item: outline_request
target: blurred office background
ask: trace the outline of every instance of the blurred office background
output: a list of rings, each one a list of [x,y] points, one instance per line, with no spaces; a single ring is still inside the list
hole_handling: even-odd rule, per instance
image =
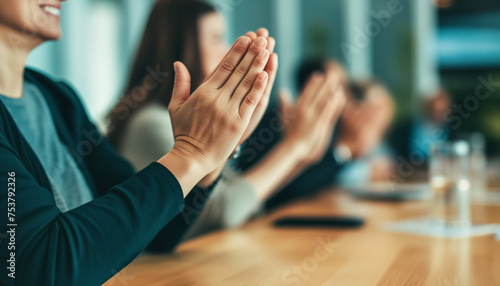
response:
[[[249,30],[266,27],[277,40],[277,50],[280,56],[280,69],[277,87],[297,92],[295,80],[298,64],[305,58],[323,56],[332,57],[344,64],[353,79],[375,78],[385,84],[393,94],[397,104],[396,123],[409,117],[420,108],[423,99],[442,87],[448,90],[456,104],[467,105],[469,111],[453,133],[480,131],[488,137],[488,152],[499,152],[500,136],[500,1],[493,0],[270,0],[211,0],[225,16],[229,26],[228,39],[230,43]],[[86,0],[64,2],[62,16],[63,38],[59,42],[47,44],[39,48],[30,56],[28,64],[45,71],[55,77],[69,81],[79,92],[87,105],[91,116],[98,122],[102,123],[106,114],[120,96],[139,40],[154,0]],[[489,80],[495,83],[480,90],[482,94],[492,92],[488,99],[477,99],[478,86]]]

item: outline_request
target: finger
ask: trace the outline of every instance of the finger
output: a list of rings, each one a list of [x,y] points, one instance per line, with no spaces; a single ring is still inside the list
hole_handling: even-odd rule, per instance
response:
[[[273,53],[276,45],[276,40],[272,37],[267,37],[268,44],[267,48],[271,54]]]
[[[329,129],[333,129],[336,123],[339,118],[342,111],[345,105],[345,95],[342,90],[337,90],[326,102],[325,107],[323,112],[324,114],[324,120],[326,120]]]
[[[188,99],[190,95],[191,81],[190,73],[189,72],[183,63],[179,62],[174,63],[175,76],[173,92],[171,101],[169,105],[169,110],[171,107],[171,111],[175,111]]]
[[[307,103],[312,101],[314,97],[318,95],[318,93],[322,86],[325,80],[325,76],[324,74],[315,72],[310,78],[307,83],[301,94],[299,101],[302,102]]]
[[[217,67],[217,68],[212,71],[210,75],[206,78],[205,78],[204,82],[206,82],[212,78],[215,73],[220,67],[223,61],[221,61]],[[256,36],[257,35],[253,32],[248,32],[245,36],[245,37],[249,37],[251,40],[252,43],[255,40]],[[238,39],[230,50],[225,56],[223,60],[225,60],[228,56],[230,52],[234,49],[234,45],[242,38],[240,36],[240,39]],[[252,33],[254,35],[252,36]]]
[[[258,36],[255,32],[251,31],[249,31],[245,36],[249,37],[252,41],[252,42],[256,40]]]
[[[246,33],[248,34],[244,35],[252,40],[250,41],[253,42],[257,37],[256,33],[251,31],[249,32]],[[215,73],[220,66],[221,64],[218,65],[218,66],[205,81],[208,81]],[[223,58],[226,59],[227,57],[227,55],[231,52],[227,52],[229,53]],[[236,43],[238,41],[237,39]],[[234,49],[234,44],[233,47]]]
[[[269,57],[269,53],[266,49],[262,49],[259,54],[255,59],[251,66],[249,71],[236,89],[231,99],[239,104],[243,99],[250,91],[252,89],[253,85],[259,74],[263,71],[268,61]]]
[[[250,134],[252,134],[261,121],[265,112],[267,109],[269,102],[269,97],[265,93],[261,98],[257,106],[254,111],[249,123],[249,124],[245,133]],[[246,140],[248,138],[242,138],[242,140]]]
[[[289,91],[287,90],[282,90],[281,92],[280,90],[279,96],[280,110],[284,116],[282,117],[285,118],[286,118],[286,116],[292,107],[293,103],[292,97]]]
[[[266,85],[267,85],[268,77],[267,73],[264,71],[259,74],[259,75],[253,85],[252,89],[246,96],[241,103],[240,107],[239,112],[241,118],[248,122],[252,116],[258,103],[263,95]]]
[[[347,102],[347,98],[345,92],[343,88],[339,88],[341,89],[338,89],[334,96],[337,101],[337,102],[334,114],[333,115],[333,125],[341,115],[343,111],[345,108]]]
[[[325,109],[322,115],[322,120],[324,120],[329,131],[333,131],[333,129],[338,119],[338,116],[336,116],[337,112],[338,103],[335,99],[331,98],[327,102],[325,106]]]
[[[270,57],[266,66],[264,70],[268,73],[269,77],[268,84],[265,93],[269,95],[270,95],[274,86],[278,68],[278,56],[276,53],[272,53]]]
[[[257,119],[258,117],[257,124],[261,122],[260,121],[262,117],[267,109],[269,102],[270,97],[269,94],[265,94],[262,96],[260,101],[258,105],[254,114],[258,112],[259,112],[260,116],[256,116]]]
[[[329,99],[331,97],[335,94],[340,87],[339,81],[339,77],[335,74],[330,73],[326,75],[326,79],[319,92],[317,96],[315,96],[312,100],[312,104],[323,106]]]
[[[244,36],[239,38],[235,43],[229,52],[210,78],[207,82],[212,86],[216,88],[221,88],[228,80],[235,71],[238,66],[240,62],[247,52],[251,41],[249,38]]]
[[[266,38],[269,37],[269,31],[265,28],[259,28],[257,31],[257,35],[258,37],[262,37]]]
[[[233,94],[240,84],[252,66],[256,58],[263,49],[264,51],[267,44],[266,38],[259,37],[250,47],[244,57],[234,70],[227,81],[222,88],[224,90],[229,94]],[[252,86],[251,84],[247,86],[249,90]],[[264,65],[268,62],[266,58],[266,62]]]
[[[319,116],[321,122],[326,123],[329,125],[330,125],[331,119],[333,117],[335,110],[335,102],[336,104],[335,98],[331,97],[326,103],[320,113]]]

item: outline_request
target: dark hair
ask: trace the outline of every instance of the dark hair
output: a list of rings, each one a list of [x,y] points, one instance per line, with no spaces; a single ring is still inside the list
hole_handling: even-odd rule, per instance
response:
[[[204,77],[200,59],[199,34],[199,19],[207,13],[216,12],[215,8],[207,3],[199,0],[160,0],[155,3],[146,26],[137,54],[131,69],[129,78],[122,97],[108,116],[109,124],[108,139],[114,147],[118,148],[126,130],[128,122],[139,109],[152,102],[168,107],[170,102],[174,83],[174,74],[173,63],[177,61],[183,62],[191,73],[192,90],[196,89],[202,82]],[[161,71],[161,76],[152,76],[152,72]]]
[[[298,86],[299,90],[302,90],[305,86],[309,78],[316,72],[325,73],[328,60],[324,58],[311,58],[303,61],[300,66],[298,70],[297,78]],[[349,81],[346,87],[346,91],[351,95],[353,99],[360,101],[364,101],[368,87],[379,84],[375,81],[371,80],[366,80],[364,81]]]
[[[307,59],[302,62],[298,70],[297,78],[298,88],[300,90],[302,90],[305,86],[309,78],[311,77],[313,73],[317,72],[324,73],[326,72],[326,64],[327,60],[323,58],[310,58],[312,59]]]

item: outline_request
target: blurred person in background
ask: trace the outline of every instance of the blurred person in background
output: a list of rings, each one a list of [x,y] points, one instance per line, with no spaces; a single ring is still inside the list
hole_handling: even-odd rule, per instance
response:
[[[357,83],[351,83],[343,67],[336,61],[321,58],[305,59],[299,68],[297,80],[299,89],[303,89],[307,79],[314,72],[335,72],[340,75],[341,83],[346,91],[347,103],[334,134],[330,139],[328,150],[318,162],[308,168],[299,176],[285,186],[266,202],[266,208],[273,208],[288,201],[313,194],[318,190],[334,183],[342,185],[351,185],[373,181],[385,180],[393,168],[392,160],[389,151],[382,142],[393,116],[393,102],[391,96],[383,86],[375,82]],[[270,129],[270,124],[277,115],[273,112],[269,112],[264,117],[255,133],[255,137],[246,141],[256,142],[252,148],[243,153],[238,162],[243,169],[247,168],[253,164],[270,149],[281,136],[281,132],[274,132],[272,142],[259,142],[258,134]]]
[[[11,225],[3,224],[0,228],[0,233],[10,233],[10,246],[1,247],[0,255],[5,258],[0,277],[0,285],[101,285],[133,260],[154,238],[163,229],[168,229],[169,236],[176,237],[175,225],[169,224],[189,202],[187,196],[194,192],[209,192],[212,186],[195,187],[203,178],[211,175],[231,154],[240,142],[261,99],[266,102],[264,91],[269,83],[265,69],[270,55],[264,46],[257,46],[249,37],[241,37],[209,78],[203,84],[191,85],[189,72],[182,63],[175,63],[175,86],[167,91],[170,96],[170,121],[175,139],[172,149],[159,157],[137,174],[129,163],[117,154],[89,118],[75,91],[64,82],[56,81],[41,73],[25,67],[26,59],[33,49],[45,42],[59,39],[61,35],[60,23],[61,1],[20,1],[0,0],[0,180],[5,183],[0,199],[5,217]]]
[[[390,142],[396,156],[400,156],[405,160],[410,160],[427,161],[429,157],[431,149],[431,144],[446,141],[450,136],[450,127],[446,121],[447,117],[451,111],[451,98],[447,91],[441,88],[436,92],[425,98],[420,108],[415,115],[396,125],[390,136]]]
[[[351,161],[336,175],[335,183],[342,186],[349,186],[360,185],[372,182],[379,182],[388,180],[391,174],[394,170],[394,165],[391,151],[384,141],[384,138],[392,122],[394,111],[394,104],[392,98],[387,89],[377,82],[367,81],[368,82],[354,83],[350,84],[348,95],[348,102],[341,118],[336,149],[343,148],[348,148],[356,151],[350,153],[356,154]]]
[[[108,136],[118,151],[132,162],[136,169],[140,170],[173,147],[175,137],[170,124],[168,105],[171,97],[168,91],[175,83],[170,77],[135,103],[135,108],[125,116],[121,113],[122,108],[134,99],[133,91],[147,74],[144,67],[159,65],[160,70],[168,71],[175,61],[185,62],[193,73],[193,85],[199,84],[211,74],[227,51],[225,40],[225,23],[221,15],[211,6],[205,2],[194,0],[159,0],[154,7],[138,52],[136,60],[132,67],[129,83],[125,90],[125,95],[110,114],[110,130]],[[284,136],[257,164],[240,174],[223,164],[218,167],[219,172],[226,168],[221,181],[212,192],[204,208],[190,211],[200,215],[195,219],[179,220],[177,233],[185,232],[184,240],[221,228],[240,226],[259,211],[263,202],[284,184],[323,156],[329,143],[334,125],[341,112],[345,101],[342,86],[339,82],[341,75],[334,71],[323,74],[314,74],[308,82],[300,100],[294,103],[283,97],[283,116],[290,119],[284,124],[278,120],[272,124],[283,130]],[[268,30],[261,29],[256,33],[250,32],[246,35],[257,42],[267,38],[268,48],[271,57],[267,67],[270,77],[270,81],[274,80],[277,68],[277,56],[273,52],[275,43],[273,38],[268,37]],[[170,251],[172,245],[157,239],[150,249],[157,251]],[[267,107],[267,103],[257,108],[262,115]],[[271,81],[266,91],[266,99],[270,95],[272,88]],[[215,177],[206,179],[210,185]],[[174,48],[168,43],[178,43]],[[170,234],[159,234],[166,237]]]

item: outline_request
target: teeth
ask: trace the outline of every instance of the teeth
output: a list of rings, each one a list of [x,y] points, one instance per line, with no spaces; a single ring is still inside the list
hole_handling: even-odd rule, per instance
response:
[[[50,6],[45,6],[44,5],[43,10],[46,12],[53,15],[58,16],[60,15],[60,10],[57,8]]]

